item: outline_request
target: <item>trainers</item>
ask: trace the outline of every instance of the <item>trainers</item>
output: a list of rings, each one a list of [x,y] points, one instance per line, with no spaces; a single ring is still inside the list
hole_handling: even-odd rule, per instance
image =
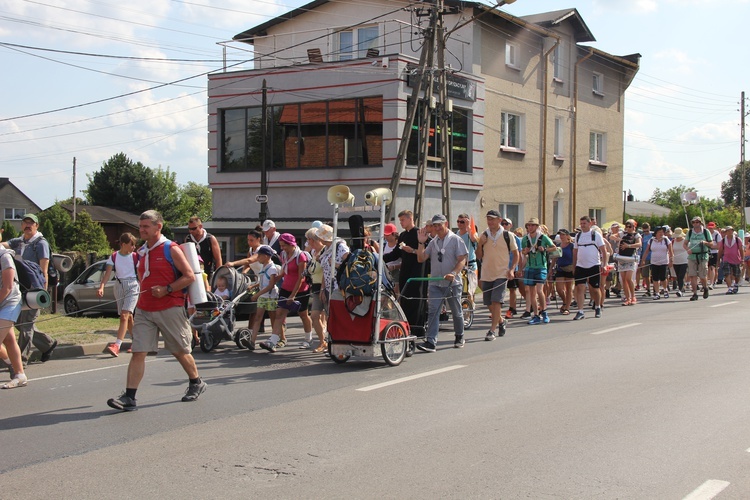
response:
[[[107,401],[107,405],[112,408],[122,411],[137,411],[136,399],[128,397],[124,392],[122,395],[117,398],[112,398]]]
[[[463,348],[465,345],[465,340],[463,336],[456,336],[455,339],[454,344],[454,348]]]
[[[54,339],[54,341],[49,349],[41,355],[40,360],[43,363],[47,362],[51,357],[55,349],[58,345],[58,341]]]
[[[505,318],[511,319],[514,315],[516,313],[515,309],[511,308],[510,308],[506,311]]]
[[[602,316],[601,308],[596,308],[595,311],[595,318],[601,318]]]
[[[527,319],[531,317],[531,313],[530,311],[526,311],[522,314],[521,318],[523,319]]]
[[[536,315],[527,323],[530,325],[538,325],[542,323],[540,316]]]
[[[663,296],[665,299],[669,298],[669,294],[668,292],[664,292]]]
[[[491,330],[489,330],[486,335],[485,337],[485,341],[494,341],[495,337],[495,333]]]
[[[678,290],[676,293],[677,298],[678,297],[682,297],[683,295],[682,291]]]
[[[546,324],[550,323],[550,319],[546,311],[543,311],[541,315],[542,322],[545,324]]]
[[[416,346],[420,351],[427,352],[436,352],[436,346],[430,342],[429,341],[425,341],[425,342]]]
[[[299,349],[309,349],[310,347],[310,343],[306,341],[304,341],[300,343]]]
[[[582,311],[578,311],[574,318],[574,320],[581,320],[585,318],[585,313]]]
[[[644,295],[645,297],[649,297],[651,296],[651,292],[650,291],[646,291]]]
[[[116,344],[110,344],[106,347],[106,351],[110,353],[113,357],[118,357],[119,355],[120,347]]]
[[[276,352],[276,347],[273,343],[269,342],[262,342],[258,345],[262,348],[268,351],[273,353]]]
[[[653,297],[653,300],[657,300],[661,299],[661,296],[657,294],[656,293]]]
[[[693,294],[689,300],[691,301],[695,301],[698,300],[698,296],[697,294]]]
[[[320,353],[327,352],[328,348],[328,345],[326,341],[324,341],[318,345],[313,351],[315,353]]]
[[[507,321],[506,322],[505,320],[500,323],[498,328],[498,332],[497,336],[499,337],[503,337],[505,334],[506,333]]]
[[[703,298],[706,299],[708,298],[709,294],[709,288],[704,288],[703,293]]]
[[[190,383],[186,391],[184,396],[182,397],[181,401],[185,402],[189,402],[197,400],[200,395],[206,390],[207,386],[206,382],[201,381],[201,382],[196,384]]]

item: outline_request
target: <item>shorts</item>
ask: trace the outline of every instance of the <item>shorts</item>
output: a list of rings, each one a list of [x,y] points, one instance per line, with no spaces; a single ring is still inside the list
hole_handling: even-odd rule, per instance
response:
[[[493,303],[499,303],[502,305],[504,302],[504,297],[508,280],[503,278],[492,281],[483,281],[481,282],[483,294],[483,302],[485,306],[489,306]]]
[[[560,268],[559,267],[556,269],[555,280],[560,279],[571,279],[575,276],[573,271],[564,271]]]
[[[182,353],[187,354],[191,353],[192,331],[184,307],[176,306],[160,311],[146,311],[138,309],[134,317],[132,352],[157,352],[160,332],[166,348],[170,353]]]
[[[524,277],[523,281],[525,285],[529,286],[542,285],[546,282],[547,276],[547,269],[545,268],[537,269],[539,268],[525,268],[524,271]]]
[[[115,285],[114,293],[117,303],[118,315],[121,315],[124,310],[132,314],[135,310],[139,296],[140,288],[138,280],[134,278],[130,278],[128,279],[120,280]]]
[[[22,309],[22,303],[20,299],[16,303],[6,304],[0,311],[0,320],[4,320],[12,323],[7,326],[12,326],[17,321],[19,316]]]
[[[259,297],[257,300],[257,309],[263,309],[269,312],[274,312],[278,307],[278,299],[269,297]]]
[[[710,267],[716,267],[718,262],[718,253],[711,253],[709,254],[708,265]]]
[[[514,278],[507,281],[507,288],[510,289],[518,289],[519,287],[519,280],[515,278]]]
[[[324,311],[324,306],[323,302],[320,298],[320,291],[323,285],[317,284],[313,284],[310,290],[310,297],[311,311],[316,312],[320,312]]]
[[[600,288],[600,283],[601,267],[597,266],[586,268],[576,266],[574,275],[576,286],[586,284],[586,281],[592,288]]]
[[[707,259],[694,260],[690,259],[688,261],[688,277],[698,277],[701,279],[706,279],[707,275],[708,261]]]
[[[723,272],[725,277],[727,276],[731,276],[738,280],[741,278],[741,268],[739,264],[732,264],[725,261],[722,266]]]
[[[640,271],[641,269],[641,276],[646,279],[649,279],[651,273],[650,272],[651,263],[650,265],[650,259],[648,259],[643,262]]]
[[[300,311],[307,310],[309,305],[310,295],[310,289],[302,292],[298,292],[298,294],[294,299],[300,302]],[[279,293],[279,301],[289,298],[291,295],[291,291],[281,289]]]
[[[651,278],[652,282],[661,282],[667,280],[667,265],[661,265],[651,264]]]

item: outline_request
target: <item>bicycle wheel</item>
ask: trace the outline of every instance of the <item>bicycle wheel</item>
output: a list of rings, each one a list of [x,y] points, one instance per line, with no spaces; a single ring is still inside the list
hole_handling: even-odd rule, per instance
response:
[[[380,339],[385,342],[381,344],[381,352],[384,359],[390,366],[396,366],[400,364],[406,355],[407,349],[406,332],[403,326],[397,322],[391,322],[382,330]],[[398,339],[405,339],[403,340],[396,340]]]
[[[463,313],[464,328],[467,329],[471,328],[474,320],[474,312],[471,308],[471,305],[468,299],[464,299],[461,304]]]

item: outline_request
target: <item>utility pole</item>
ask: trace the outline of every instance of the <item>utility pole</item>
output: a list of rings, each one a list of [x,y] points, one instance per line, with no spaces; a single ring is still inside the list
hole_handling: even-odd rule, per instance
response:
[[[745,119],[746,115],[745,106],[745,93],[743,90],[741,93],[741,148],[740,155],[741,153],[740,174],[741,178],[740,187],[740,198],[741,220],[741,226],[744,232],[746,229],[746,217],[745,213],[746,201],[746,175],[745,152]]]
[[[74,156],[73,161],[73,203],[72,220],[75,224],[76,218],[77,203],[76,200],[76,159]]]
[[[268,190],[267,183],[267,178],[268,160],[270,156],[268,153],[269,149],[268,138],[268,121],[267,98],[267,90],[266,79],[262,80],[262,100],[261,133],[262,149],[260,189],[260,204],[259,219],[261,223],[267,219],[267,194]],[[271,146],[270,150],[274,150]]]

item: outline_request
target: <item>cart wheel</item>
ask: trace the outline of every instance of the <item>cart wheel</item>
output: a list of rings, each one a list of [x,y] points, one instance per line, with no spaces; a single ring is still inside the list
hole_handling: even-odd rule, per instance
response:
[[[348,355],[342,358],[339,358],[333,355],[331,350],[332,346],[330,341],[329,340],[328,347],[328,354],[331,359],[336,363],[339,364],[343,364],[349,360],[351,358]]]
[[[242,328],[235,333],[235,337],[234,339],[237,346],[241,349],[249,349],[252,332],[249,328]]]
[[[381,344],[381,351],[384,359],[390,366],[397,366],[402,362],[408,349],[406,340],[400,340],[402,341],[388,342]],[[381,340],[405,339],[407,335],[403,326],[397,322],[391,322],[386,327],[381,334]]]
[[[474,320],[474,312],[471,308],[471,305],[467,298],[462,301],[462,304],[464,328],[467,329],[471,328]]]
[[[200,347],[203,352],[206,353],[210,352],[215,346],[214,337],[210,334],[204,334],[206,335],[201,335],[200,340]]]

